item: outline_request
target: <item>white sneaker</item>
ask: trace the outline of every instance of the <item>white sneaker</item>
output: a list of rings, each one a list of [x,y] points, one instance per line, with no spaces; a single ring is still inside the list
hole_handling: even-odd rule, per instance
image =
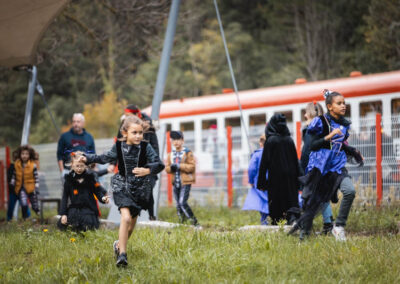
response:
[[[337,226],[335,225],[332,230],[332,234],[333,234],[337,241],[341,241],[342,242],[346,241],[346,239],[344,227],[340,226]]]

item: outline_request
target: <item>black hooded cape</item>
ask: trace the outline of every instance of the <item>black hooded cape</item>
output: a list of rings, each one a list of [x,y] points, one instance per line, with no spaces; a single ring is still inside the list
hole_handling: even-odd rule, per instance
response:
[[[293,218],[298,216],[300,212],[298,201],[298,197],[299,183],[298,178],[300,174],[299,164],[296,151],[295,145],[291,137],[286,124],[286,117],[282,114],[276,114],[270,119],[265,132],[267,138],[264,147],[259,171],[257,187],[262,190],[268,190],[270,216],[274,225],[281,219],[287,219],[289,222],[294,221]],[[268,181],[265,177],[268,170]]]

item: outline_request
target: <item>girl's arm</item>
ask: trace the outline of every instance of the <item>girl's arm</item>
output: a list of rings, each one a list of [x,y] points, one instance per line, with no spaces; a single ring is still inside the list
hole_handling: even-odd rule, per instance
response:
[[[116,144],[114,144],[110,150],[100,155],[92,154],[85,154],[86,160],[85,164],[90,164],[95,163],[104,164],[117,161],[117,153]]]
[[[195,172],[195,161],[193,153],[191,151],[187,152],[187,156],[183,164],[181,161],[180,166],[180,170],[185,173],[190,174]]]
[[[150,169],[150,173],[151,175],[155,175],[162,171],[165,167],[165,166],[162,162],[159,157],[151,146],[151,145],[148,144],[146,148],[146,151],[147,163],[144,167]]]

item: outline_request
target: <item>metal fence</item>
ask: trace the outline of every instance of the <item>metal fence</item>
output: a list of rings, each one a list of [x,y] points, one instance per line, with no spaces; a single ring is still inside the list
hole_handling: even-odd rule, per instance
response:
[[[202,137],[200,151],[193,151],[196,159],[196,182],[192,188],[190,202],[200,206],[226,206],[228,202],[227,187],[227,142],[226,133],[219,137],[216,131],[210,131]],[[351,131],[349,144],[359,149],[365,158],[364,167],[348,163],[347,167],[357,190],[357,201],[374,204],[376,200],[377,177],[376,136],[376,118],[366,118],[359,121],[359,129]],[[382,180],[383,202],[390,203],[400,200],[400,116],[394,116],[382,124]],[[248,182],[247,171],[250,155],[241,145],[242,141],[242,133],[239,128],[232,127],[232,166],[233,206],[241,207],[249,187]],[[62,190],[56,155],[57,143],[50,144],[32,145],[40,155],[40,192],[43,197],[61,197]],[[254,126],[249,128],[249,138],[253,149],[258,148],[258,139],[264,132],[264,126]],[[168,206],[168,195],[167,176],[164,170],[161,176],[160,206]],[[114,139],[96,139],[96,152],[101,153],[111,147]],[[184,132],[186,146],[193,150],[195,146],[194,132]],[[4,148],[0,148],[0,159],[5,166],[6,153]],[[110,174],[101,179],[103,184],[108,187]],[[166,159],[166,152],[164,152],[164,159]]]

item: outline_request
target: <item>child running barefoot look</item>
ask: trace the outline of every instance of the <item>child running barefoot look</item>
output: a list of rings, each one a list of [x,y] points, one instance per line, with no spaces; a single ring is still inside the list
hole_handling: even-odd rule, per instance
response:
[[[187,201],[189,197],[191,186],[195,181],[195,162],[193,154],[188,148],[184,147],[184,139],[182,131],[171,131],[171,137],[174,148],[173,152],[168,154],[166,170],[168,174],[172,174],[172,181],[174,189],[174,195],[177,205],[177,213],[179,218],[182,223],[187,219],[189,219],[193,225],[197,226],[198,222],[191,209]]]
[[[108,203],[109,201],[106,191],[97,181],[95,173],[89,172],[86,165],[79,159],[84,156],[82,152],[71,153],[71,171],[65,177],[64,189],[61,204],[60,213],[61,217],[57,224],[60,229],[64,230],[70,225],[74,231],[85,231],[89,229],[99,229],[99,213],[95,197],[103,203]]]
[[[33,148],[27,145],[23,145],[25,146],[20,146],[17,150],[17,159],[15,162],[10,184],[14,189],[22,208],[22,214],[24,219],[28,218],[28,198],[33,210],[39,215],[39,207],[38,196],[39,180],[37,168],[35,161],[36,154]]]
[[[113,246],[117,259],[116,266],[125,266],[128,264],[127,255],[127,242],[134,229],[138,215],[143,208],[148,208],[152,192],[152,181],[153,177],[164,169],[164,165],[148,142],[142,141],[144,132],[148,129],[148,125],[138,117],[134,116],[129,116],[124,121],[121,127],[121,131],[123,138],[116,143],[109,151],[101,155],[87,154],[81,159],[87,163],[98,163],[103,164],[111,162],[118,162],[118,173],[114,175],[111,181],[114,202],[119,209],[121,215],[121,219],[119,231],[119,240],[114,242]]]
[[[309,162],[306,170],[307,175],[301,178],[304,184],[303,196],[306,196],[305,202],[305,211],[289,234],[293,232],[296,226],[301,227],[300,240],[309,235],[315,215],[323,208],[324,203],[331,201],[337,203],[337,191],[340,187],[343,197],[335,225],[332,231],[337,240],[342,241],[346,240],[344,228],[347,220],[352,203],[355,197],[355,189],[345,167],[347,161],[346,152],[354,157],[362,164],[362,157],[360,153],[353,148],[348,146],[346,141],[349,136],[349,132],[350,122],[344,118],[346,107],[344,98],[339,92],[331,92],[325,89],[324,94],[328,113],[314,118],[308,127],[307,131],[312,137],[310,144],[312,150],[309,156]]]

